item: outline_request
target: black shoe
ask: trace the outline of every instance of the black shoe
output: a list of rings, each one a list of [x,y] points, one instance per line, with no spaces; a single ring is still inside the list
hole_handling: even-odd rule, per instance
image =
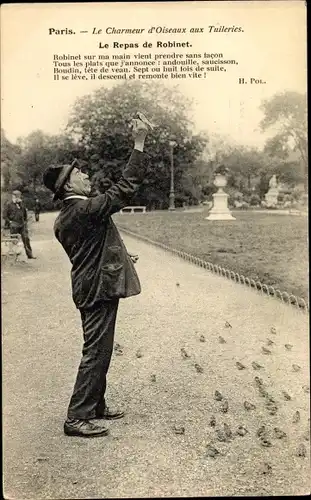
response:
[[[90,437],[95,437],[106,436],[109,432],[108,428],[101,426],[87,420],[71,419],[67,419],[64,424],[64,433],[69,436],[76,436],[89,438]]]
[[[98,410],[97,409],[96,418],[100,419],[113,420],[119,419],[124,417],[124,412],[120,410],[112,409],[106,406],[104,410]]]
[[[30,259],[34,259],[38,258],[32,255],[31,256],[27,256],[29,260]]]

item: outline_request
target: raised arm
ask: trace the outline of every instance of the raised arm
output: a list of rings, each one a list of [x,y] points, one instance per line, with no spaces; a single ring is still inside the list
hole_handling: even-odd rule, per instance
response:
[[[117,212],[130,203],[130,201],[144,179],[149,157],[144,152],[144,145],[146,136],[148,132],[148,126],[139,119],[133,120],[133,128],[132,132],[134,140],[134,149],[119,181],[108,189],[105,193],[89,199],[82,205],[87,213],[102,217],[109,216]]]

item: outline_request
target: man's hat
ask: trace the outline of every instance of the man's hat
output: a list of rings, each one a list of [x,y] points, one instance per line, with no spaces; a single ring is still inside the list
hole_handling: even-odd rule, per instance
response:
[[[47,168],[43,175],[43,182],[46,187],[54,193],[53,201],[59,200],[59,195],[61,190],[65,184],[77,162],[76,158],[70,165],[68,164],[60,166],[51,166]]]
[[[13,195],[17,197],[21,197],[22,195],[21,191],[17,190],[14,190],[12,193]]]

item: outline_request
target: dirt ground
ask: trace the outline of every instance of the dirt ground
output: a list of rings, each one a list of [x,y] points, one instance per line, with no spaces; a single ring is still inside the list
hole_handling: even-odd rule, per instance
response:
[[[32,243],[37,260],[2,267],[2,300],[4,497],[8,499],[148,498],[153,497],[298,495],[310,493],[309,412],[309,344],[307,315],[281,303],[196,267],[158,249],[124,236],[128,249],[140,255],[137,267],[142,283],[142,295],[121,301],[115,340],[123,347],[123,356],[113,356],[108,381],[108,404],[125,407],[126,418],[109,424],[110,436],[91,440],[68,437],[63,434],[63,424],[82,349],[82,336],[79,315],[71,300],[69,262],[60,245],[53,239],[52,226],[55,214],[43,214],[39,223],[33,226]],[[265,441],[257,435],[258,429],[265,426]],[[224,397],[220,402],[214,398],[216,389]],[[237,434],[239,425],[246,429],[244,436]],[[219,451],[213,458],[208,444]],[[176,434],[175,428],[184,427],[184,434]],[[262,368],[255,370],[252,362],[258,363]],[[269,397],[276,401],[267,406]],[[224,424],[229,435],[224,437]],[[211,417],[217,422],[211,427]],[[223,400],[228,402],[227,412]]]

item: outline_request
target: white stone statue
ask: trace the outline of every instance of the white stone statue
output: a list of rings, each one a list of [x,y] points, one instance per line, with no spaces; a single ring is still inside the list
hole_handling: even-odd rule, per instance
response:
[[[265,196],[266,206],[266,208],[274,208],[277,206],[278,200],[279,189],[275,173],[270,179],[269,184],[269,189]]]
[[[270,179],[269,184],[269,188],[277,188],[278,185],[275,173]]]

